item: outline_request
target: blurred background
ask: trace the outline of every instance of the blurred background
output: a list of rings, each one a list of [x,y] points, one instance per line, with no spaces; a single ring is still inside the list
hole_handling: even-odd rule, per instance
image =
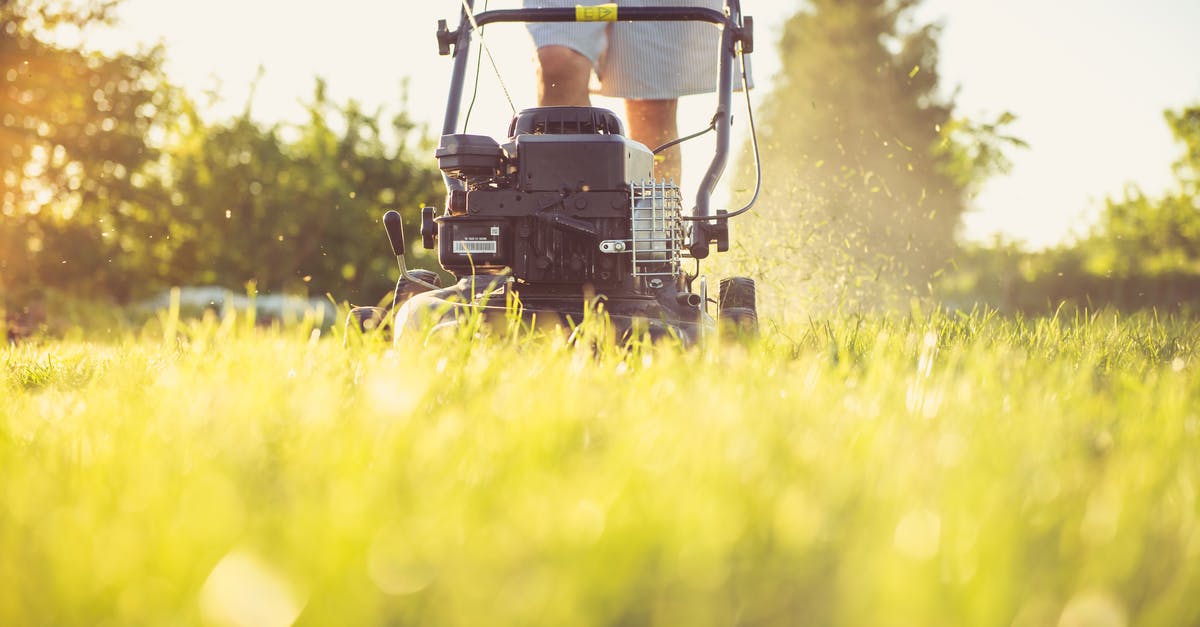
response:
[[[1066,300],[1086,307],[1189,309],[1200,299],[1200,49],[1200,5],[1182,0],[1133,3],[913,0],[745,1],[745,12],[757,18],[754,104],[765,172],[759,210],[733,224],[734,250],[707,268],[759,277],[765,315],[802,318],[821,311],[894,306],[925,297],[963,308],[983,303],[1008,311],[1043,312]],[[445,102],[451,59],[438,56],[433,35],[437,19],[457,20],[458,2],[217,0],[201,3],[166,0],[0,0],[0,308],[11,319],[38,315],[47,299],[70,298],[131,304],[178,284],[310,295],[367,305],[389,291],[395,272],[378,220],[385,209],[400,209],[413,236],[420,204],[441,204],[441,184],[432,155]],[[513,110],[534,104],[533,48],[523,27],[498,24],[483,35],[489,52],[478,68],[478,93],[467,124],[471,132],[503,136]],[[718,206],[739,207],[754,188],[747,115],[735,106],[737,155],[716,198]],[[700,138],[685,147],[684,195],[692,193],[713,145]],[[682,101],[680,131],[705,127],[715,102],[706,95]],[[436,260],[417,245],[415,265],[436,267]],[[489,8],[514,7],[516,0],[490,0]],[[620,102],[596,100],[620,112]]]

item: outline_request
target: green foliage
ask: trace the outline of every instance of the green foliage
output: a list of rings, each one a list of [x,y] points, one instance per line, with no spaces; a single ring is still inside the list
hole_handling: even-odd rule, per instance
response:
[[[1184,155],[1175,165],[1176,187],[1158,198],[1150,197],[1135,186],[1128,187],[1120,199],[1107,198],[1102,214],[1089,235],[1076,243],[1032,254],[999,241],[989,246],[969,246],[955,260],[956,269],[939,282],[939,295],[955,302],[985,302],[1008,310],[1043,311],[1066,301],[1095,308],[1109,306],[1123,309],[1200,310],[1200,107],[1189,107],[1179,111],[1167,111],[1164,115],[1176,139],[1185,147]]]
[[[1004,311],[1043,314],[1065,307],[1093,309],[1112,308],[1128,312],[1146,310],[1194,314],[1200,310],[1200,273],[1176,270],[1161,270],[1128,274],[1094,272],[1098,256],[1095,248],[1076,245],[1031,252],[999,239],[990,243],[965,246],[954,262],[954,269],[938,278],[935,293],[940,302],[966,308],[981,304],[997,307]]]
[[[1185,145],[1185,154],[1175,165],[1175,172],[1184,191],[1194,196],[1200,193],[1200,105],[1196,105],[1177,112],[1168,110],[1164,115],[1175,139]]]
[[[112,2],[51,3],[34,0],[9,0],[0,4],[0,175],[0,291],[19,291],[34,284],[119,286],[128,267],[117,234],[126,228],[137,208],[157,201],[144,187],[146,171],[158,157],[154,130],[162,124],[174,94],[161,73],[161,49],[109,57],[47,43],[55,38],[107,21]]]
[[[408,342],[391,351],[313,338],[311,326],[265,331],[233,316],[188,324],[165,319],[138,337],[105,344],[70,342],[0,348],[0,579],[0,623],[7,624],[502,624],[605,625],[618,624],[1023,625],[1085,624],[1176,625],[1200,622],[1195,479],[1200,469],[1199,329],[1194,321],[1101,315],[1032,319],[936,313],[890,318],[856,317],[784,328],[753,350],[730,346],[684,352],[666,345],[623,352],[534,339]]]
[[[1181,272],[1200,274],[1200,107],[1191,107],[1178,111],[1167,111],[1164,115],[1174,136],[1184,147],[1184,156],[1175,164],[1176,188],[1160,198],[1149,198],[1137,187],[1128,188],[1121,199],[1108,199],[1100,219],[1090,238],[1080,245],[1091,254],[1090,265],[1094,271],[1121,276],[1150,276],[1165,272]]]
[[[442,192],[436,169],[411,157],[412,123],[402,114],[392,121],[393,138],[385,135],[377,115],[366,114],[353,102],[340,107],[327,99],[323,82],[317,81],[306,125],[262,127],[246,114],[225,124],[207,125],[191,110],[175,146],[169,151],[172,203],[169,218],[160,221],[170,227],[171,245],[149,253],[160,265],[162,275],[173,284],[208,284],[239,285],[252,279],[264,290],[306,290],[310,286],[341,298],[372,304],[388,290],[395,267],[378,221],[385,208],[399,208],[413,226],[421,203],[435,204]]]
[[[0,296],[16,308],[47,288],[127,301],[176,284],[216,284],[239,291],[251,280],[263,291],[312,291],[372,304],[389,289],[394,272],[378,222],[384,208],[400,208],[413,225],[419,204],[439,200],[439,178],[432,164],[410,156],[430,148],[413,140],[414,125],[401,113],[388,124],[353,103],[330,103],[319,81],[309,106],[309,121],[297,126],[261,125],[247,113],[227,122],[208,123],[199,116],[193,103],[162,76],[162,49],[108,57],[46,42],[106,22],[113,2],[52,3],[9,0],[0,4],[0,118],[5,123],[0,131]]]
[[[953,179],[958,187],[973,195],[986,180],[996,175],[1007,174],[1012,166],[1006,154],[1015,148],[1024,149],[1029,147],[1024,140],[1006,133],[1005,129],[1017,119],[1011,112],[1004,112],[989,122],[979,122],[963,118],[954,119],[941,129],[942,140],[935,153],[942,158],[940,168]]]
[[[1100,220],[1090,239],[1080,244],[1089,254],[1089,263],[1096,272],[1113,274],[1119,276],[1149,276],[1172,271],[1187,271],[1200,275],[1200,196],[1179,192],[1169,193],[1160,198],[1148,198],[1139,189],[1131,188],[1121,200],[1108,199]]]

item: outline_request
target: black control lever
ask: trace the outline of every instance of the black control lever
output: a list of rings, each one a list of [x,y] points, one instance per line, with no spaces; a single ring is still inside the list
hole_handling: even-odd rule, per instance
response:
[[[394,210],[388,210],[383,217],[383,222],[390,244],[395,256],[400,257],[405,256],[405,246],[402,219],[399,213]]]
[[[404,279],[432,290],[441,289],[437,286],[423,280],[409,273],[406,267],[405,254],[405,242],[401,215],[396,210],[388,210],[383,217],[383,222],[392,250],[396,257],[401,274]]]

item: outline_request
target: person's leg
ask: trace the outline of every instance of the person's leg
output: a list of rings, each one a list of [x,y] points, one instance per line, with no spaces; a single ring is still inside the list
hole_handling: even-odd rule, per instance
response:
[[[676,114],[678,101],[674,99],[626,99],[625,103],[630,137],[652,149],[678,137]],[[662,179],[671,179],[678,185],[681,180],[681,159],[679,146],[675,146],[656,156],[655,176]]]
[[[556,45],[549,45],[538,48],[538,106],[555,106],[559,105],[578,106],[590,106],[588,86],[593,63],[584,55],[566,46]]]
[[[610,22],[541,23],[533,22],[525,24],[537,50],[538,91],[538,106],[586,106],[590,105],[589,86],[591,74],[606,50]],[[571,8],[581,5],[589,6],[600,4],[609,0],[522,0],[522,6],[529,8]]]

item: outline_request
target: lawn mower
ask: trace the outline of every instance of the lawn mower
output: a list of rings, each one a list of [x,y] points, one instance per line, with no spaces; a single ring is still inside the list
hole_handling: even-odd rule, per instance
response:
[[[719,253],[729,250],[728,220],[749,210],[757,197],[762,177],[749,204],[735,211],[711,210],[710,197],[726,165],[729,152],[734,66],[739,57],[744,81],[745,55],[753,50],[753,18],[741,16],[739,0],[727,0],[724,12],[700,7],[621,7],[529,8],[474,12],[471,0],[463,0],[458,28],[450,31],[445,20],[439,21],[437,39],[441,55],[453,55],[454,64],[442,135],[435,154],[447,191],[444,208],[422,207],[420,232],[425,249],[437,249],[440,266],[458,279],[452,286],[440,286],[437,272],[407,269],[402,219],[393,209],[382,219],[401,274],[393,295],[392,311],[367,306],[353,309],[347,322],[366,330],[391,324],[395,338],[415,328],[452,328],[469,319],[508,319],[517,311],[524,321],[578,326],[588,310],[603,314],[620,336],[674,337],[690,346],[720,328],[741,335],[757,333],[755,282],[745,276],[720,280],[717,300],[711,299],[699,266],[714,244]],[[511,122],[504,144],[489,136],[458,133],[459,115],[472,31],[496,22],[567,22],[592,20],[649,21],[704,21],[721,28],[716,112],[708,129],[652,149],[626,137],[622,122],[614,112],[598,107],[538,107],[521,110]],[[716,149],[689,214],[684,212],[680,188],[673,182],[653,177],[654,154],[710,130],[716,132]],[[716,303],[716,316],[709,315],[709,303]],[[758,169],[757,141],[752,140]]]

